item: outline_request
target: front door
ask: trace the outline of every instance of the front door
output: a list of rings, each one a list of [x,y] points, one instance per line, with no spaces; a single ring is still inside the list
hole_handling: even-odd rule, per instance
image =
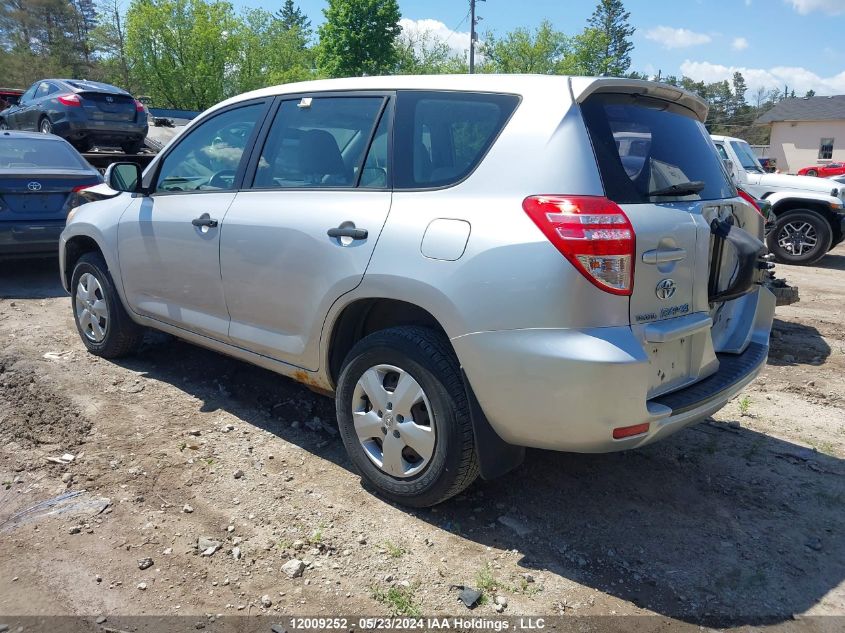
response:
[[[242,164],[265,112],[265,102],[252,102],[213,115],[190,129],[154,168],[156,172],[152,195],[136,198],[122,216],[118,227],[118,250],[125,295],[132,310],[142,315],[223,341],[227,341],[229,320],[220,277],[219,248],[224,216],[235,197],[235,192],[243,173]]]
[[[388,157],[389,97],[381,95],[323,96],[318,94],[281,101],[259,157],[254,158],[253,178],[236,197],[227,214],[221,244],[221,271],[226,302],[231,316],[230,341],[245,348],[310,370],[318,367],[317,344],[324,318],[333,302],[360,283],[391,205]]]

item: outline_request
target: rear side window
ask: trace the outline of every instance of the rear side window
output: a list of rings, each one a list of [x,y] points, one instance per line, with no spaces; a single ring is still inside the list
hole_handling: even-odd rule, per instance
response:
[[[618,203],[666,202],[679,198],[686,200],[709,200],[733,197],[737,192],[728,180],[703,126],[687,108],[663,101],[637,95],[597,94],[590,97],[582,105],[582,112],[591,139],[607,197]],[[678,184],[703,182],[703,187],[698,193],[684,196],[654,196],[649,194]]]
[[[399,93],[395,129],[396,188],[408,189],[429,188],[449,186],[461,181],[476,168],[503,128],[518,104],[519,98],[513,95],[477,93],[404,91]]]
[[[0,140],[0,170],[25,168],[62,169],[90,171],[90,167],[73,148],[62,141],[34,139],[12,139]]]

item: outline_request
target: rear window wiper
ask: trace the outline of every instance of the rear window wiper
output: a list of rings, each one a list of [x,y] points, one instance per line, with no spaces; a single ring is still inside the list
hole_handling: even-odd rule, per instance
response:
[[[663,188],[651,191],[647,195],[651,197],[674,196],[683,196],[696,194],[701,192],[706,186],[705,182],[701,181],[689,181],[687,182],[679,183]]]

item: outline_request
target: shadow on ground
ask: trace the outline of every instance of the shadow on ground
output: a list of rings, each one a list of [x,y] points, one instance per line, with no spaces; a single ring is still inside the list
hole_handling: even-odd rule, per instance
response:
[[[773,324],[768,363],[772,365],[790,365],[795,363],[817,365],[824,363],[831,353],[831,348],[817,328],[797,322],[785,321],[775,318]]]
[[[814,266],[818,268],[833,270],[845,270],[845,255],[835,254],[828,254],[820,260]]]
[[[491,482],[478,482],[463,495],[432,510],[407,511],[418,518],[477,543],[520,551],[520,565],[537,576],[556,574],[661,614],[705,625],[781,623],[817,604],[845,580],[845,466],[842,460],[732,424],[707,422],[686,430],[661,443],[632,452],[603,455],[579,455],[529,450],[525,464],[512,474]],[[150,343],[140,355],[120,363],[153,379],[167,382],[202,400],[202,411],[222,409],[349,470],[343,446],[333,431],[334,402],[268,371],[175,340]],[[498,521],[508,515],[531,532],[522,536]],[[547,606],[565,598],[543,594],[541,603]],[[512,587],[516,580],[501,578],[502,583]]]
[[[25,259],[0,259],[0,299],[30,299],[53,298],[67,295],[61,285],[59,274],[58,258]]]

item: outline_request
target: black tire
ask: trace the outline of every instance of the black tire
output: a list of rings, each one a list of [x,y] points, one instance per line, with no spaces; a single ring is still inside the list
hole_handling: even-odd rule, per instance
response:
[[[47,116],[40,118],[39,125],[39,132],[46,134],[53,134],[53,128],[51,120]]]
[[[442,335],[428,328],[413,326],[403,326],[376,332],[359,341],[348,354],[341,370],[336,396],[336,408],[340,434],[349,456],[364,480],[382,496],[403,505],[415,507],[430,507],[455,496],[471,484],[478,476],[478,462],[468,404],[458,361],[447,339]],[[376,465],[367,455],[355,431],[352,412],[354,392],[359,379],[369,368],[382,364],[391,365],[405,371],[415,379],[429,400],[435,433],[433,454],[425,468],[412,477],[400,478],[391,476]]]
[[[142,139],[122,144],[121,147],[122,151],[126,154],[137,154],[145,145],[144,140]]]
[[[807,176],[815,177],[818,176],[818,171],[814,169],[809,169],[806,173]]]
[[[72,140],[72,145],[81,153],[87,152],[91,150],[93,146],[93,141],[87,138],[83,138],[73,141]]]
[[[5,119],[0,119],[0,130],[9,130],[11,129],[9,125],[6,121]]]
[[[785,264],[802,265],[808,265],[816,263],[830,250],[832,243],[832,234],[831,227],[827,220],[819,213],[809,210],[798,209],[789,211],[777,217],[775,228],[769,234],[766,239],[769,250],[774,255],[777,262]],[[814,233],[816,242],[813,247],[800,254],[794,254],[788,248],[781,245],[778,240],[788,237],[790,227],[802,226],[809,225]]]
[[[103,257],[98,253],[90,252],[82,255],[76,263],[71,280],[71,305],[75,323],[81,338],[89,352],[103,358],[116,358],[130,354],[136,351],[143,340],[144,328],[132,321],[123,306]],[[99,284],[101,297],[107,305],[108,315],[104,328],[105,334],[101,341],[92,340],[85,332],[80,322],[77,307],[77,298],[80,288],[80,278],[87,273],[92,275]]]

